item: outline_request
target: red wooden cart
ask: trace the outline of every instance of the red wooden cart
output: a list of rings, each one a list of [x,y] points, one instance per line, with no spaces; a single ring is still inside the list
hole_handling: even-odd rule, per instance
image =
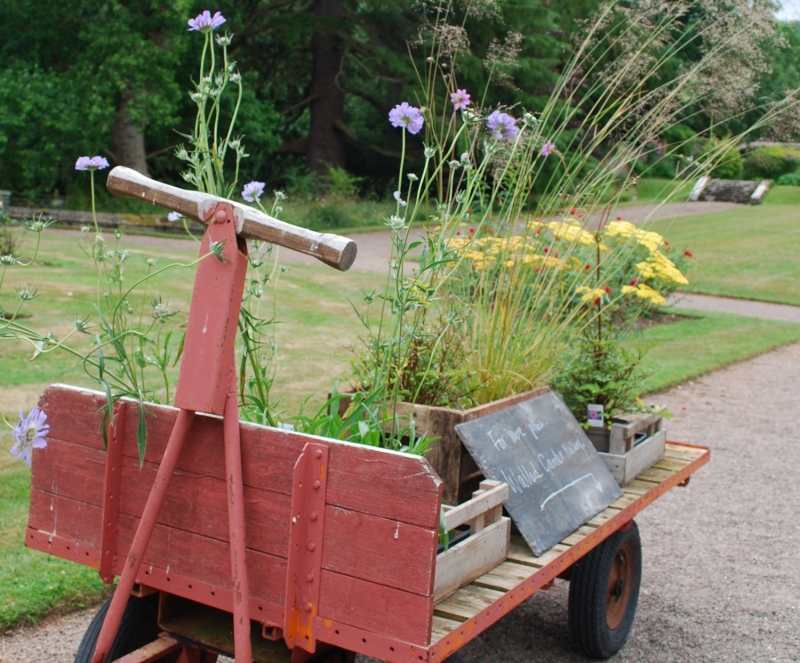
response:
[[[507,486],[487,481],[470,501],[445,511],[448,530],[469,523],[473,535],[438,555],[442,482],[424,458],[245,423],[230,415],[231,340],[222,321],[217,330],[221,351],[205,348],[203,371],[194,370],[194,382],[175,398],[179,408],[147,404],[148,447],[140,469],[135,433],[139,420],[138,403],[119,401],[105,451],[101,429],[103,394],[58,384],[48,389],[40,402],[51,425],[47,448],[34,451],[30,517],[26,545],[97,569],[107,583],[121,575],[115,598],[100,610],[85,636],[75,662],[214,661],[219,654],[235,655],[238,662],[349,661],[356,651],[388,662],[443,661],[539,589],[549,589],[556,577],[570,578],[570,628],[580,648],[589,655],[608,657],[623,645],[635,613],[640,577],[640,544],[633,516],[669,489],[687,483],[691,474],[709,459],[708,449],[670,442],[665,458],[624,488],[622,497],[541,557],[534,556],[501,515]],[[110,176],[124,183],[126,195],[151,194],[155,201],[209,223],[208,235],[221,230],[246,234],[248,217],[227,201],[207,199],[163,187],[116,168]],[[192,325],[203,305],[207,332],[210,304],[231,306],[230,290],[239,268],[235,255],[230,263],[201,262],[187,332],[187,356],[197,358]],[[349,245],[304,232],[289,243],[285,234],[269,238],[282,244],[293,243],[329,263],[347,267],[354,256]],[[214,265],[214,280],[201,273],[202,264]]]

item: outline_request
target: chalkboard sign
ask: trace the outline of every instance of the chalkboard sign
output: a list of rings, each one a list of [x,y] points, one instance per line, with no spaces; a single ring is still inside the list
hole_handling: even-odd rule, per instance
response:
[[[557,394],[550,392],[477,419],[456,425],[456,432],[486,477],[507,483],[510,488],[510,496],[505,506],[523,536],[536,556],[542,554],[620,497],[623,493],[583,430]]]

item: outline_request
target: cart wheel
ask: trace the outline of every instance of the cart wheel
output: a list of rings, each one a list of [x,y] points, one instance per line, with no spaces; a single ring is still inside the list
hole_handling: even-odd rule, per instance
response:
[[[637,525],[633,521],[628,531],[617,531],[574,565],[571,572],[568,615],[570,636],[580,651],[590,657],[606,659],[615,654],[625,643],[633,622],[637,605],[641,579],[641,544]]]
[[[112,661],[129,653],[155,640],[160,632],[157,623],[158,601],[158,593],[142,598],[130,597],[121,621],[118,633],[113,646],[107,660]],[[75,656],[74,663],[91,663],[98,637],[111,601],[110,598],[97,612],[86,631]],[[176,653],[162,659],[163,663],[176,661],[180,652]]]

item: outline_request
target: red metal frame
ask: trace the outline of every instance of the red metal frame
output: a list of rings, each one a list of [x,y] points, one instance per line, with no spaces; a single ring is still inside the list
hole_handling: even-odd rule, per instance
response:
[[[287,648],[299,648],[311,653],[316,652],[316,641],[314,625],[319,608],[319,603],[325,507],[328,471],[328,446],[319,442],[306,444],[294,467],[292,495],[292,516],[287,567],[287,577],[283,633]]]
[[[113,566],[117,540],[118,524],[122,470],[122,452],[124,440],[124,421],[127,405],[126,401],[120,401],[116,408],[113,425],[109,422],[107,433],[108,446],[104,480],[104,493],[102,527],[102,548],[99,566],[99,576],[107,584],[112,584],[114,579]]]
[[[237,239],[233,210],[229,203],[219,202],[209,215],[207,228],[201,246],[201,256],[209,255],[212,243],[222,246],[222,261],[209,256],[198,267],[184,345],[184,350],[175,402],[180,411],[168,443],[151,492],[141,518],[123,570],[99,635],[92,663],[104,663],[113,644],[128,600],[136,580],[180,453],[196,411],[224,415],[223,439],[228,487],[228,514],[230,539],[235,652],[238,663],[252,663],[250,635],[250,596],[247,576],[244,507],[234,346],[247,267],[246,243]],[[111,520],[118,503],[112,496],[119,493],[117,445],[115,440],[114,453],[107,457],[104,515],[108,506],[108,518],[103,521],[109,544],[115,536],[116,526]],[[103,537],[104,549],[101,555],[102,575],[109,577],[113,550]]]

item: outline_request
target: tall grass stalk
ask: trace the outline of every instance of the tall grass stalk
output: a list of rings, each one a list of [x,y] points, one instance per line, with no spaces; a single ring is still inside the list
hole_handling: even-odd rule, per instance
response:
[[[421,177],[407,185],[408,211],[429,199],[438,211],[425,235],[423,256],[417,269],[407,270],[407,254],[414,246],[403,216],[392,217],[393,251],[387,284],[377,321],[364,313],[366,350],[354,364],[361,387],[388,384],[391,402],[420,393],[420,382],[430,379],[445,337],[463,347],[462,362],[434,378],[461,382],[455,401],[484,403],[548,382],[570,343],[586,326],[598,323],[600,313],[580,304],[579,289],[595,287],[600,261],[606,274],[622,268],[628,257],[622,250],[604,259],[601,232],[625,190],[635,183],[630,165],[653,155],[665,130],[708,111],[698,91],[705,78],[741,49],[751,27],[750,8],[742,6],[738,16],[710,11],[688,23],[686,3],[606,3],[588,23],[571,57],[539,114],[522,111],[517,134],[500,137],[485,126],[491,110],[475,104],[457,113],[448,102],[458,88],[458,58],[465,41],[454,38],[465,25],[447,25],[455,14],[453,2],[443,0],[430,10],[424,46],[425,65],[417,67],[422,110],[425,118],[425,166]],[[683,187],[685,179],[708,174],[743,134],[722,139],[699,160],[686,159],[669,193]],[[592,228],[597,256],[592,265],[577,264],[578,236],[553,225],[575,219],[584,224],[600,215]],[[757,128],[798,107],[793,93],[781,101],[763,106]],[[669,145],[665,157],[690,153],[690,140]],[[430,353],[421,362],[408,363],[423,347]],[[452,404],[453,393],[441,393],[438,404]],[[702,51],[699,58],[682,57],[691,49]]]

